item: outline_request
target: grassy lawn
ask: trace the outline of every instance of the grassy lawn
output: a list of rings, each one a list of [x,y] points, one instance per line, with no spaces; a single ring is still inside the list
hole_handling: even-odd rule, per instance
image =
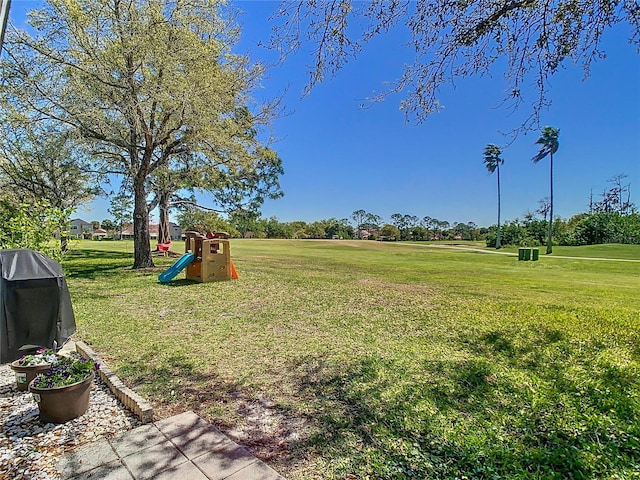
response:
[[[640,260],[640,246],[636,245],[605,244],[607,245],[593,245],[574,247],[553,246],[553,254],[556,255],[578,257],[608,258]]]
[[[241,279],[235,281],[203,284],[186,282],[182,273],[169,285],[158,284],[157,275],[174,260],[161,258],[158,271],[132,272],[131,242],[80,242],[64,262],[77,320],[78,337],[91,344],[127,384],[152,401],[159,416],[190,409],[214,423],[290,479],[419,478],[582,478],[623,479],[640,477],[640,264],[541,257],[539,262],[520,262],[509,256],[409,245],[362,241],[233,240],[232,255]],[[640,259],[640,247],[634,246],[627,253]],[[607,257],[607,246],[595,253],[586,256]],[[557,256],[571,251],[558,248]]]

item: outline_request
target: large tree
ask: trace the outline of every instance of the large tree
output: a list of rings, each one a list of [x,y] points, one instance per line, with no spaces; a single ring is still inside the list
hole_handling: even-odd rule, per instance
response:
[[[351,218],[355,224],[355,228],[357,231],[357,235],[359,239],[362,239],[362,235],[363,225],[367,218],[367,213],[364,209],[360,209],[352,212]]]
[[[588,74],[592,61],[605,56],[599,45],[603,32],[617,23],[626,22],[631,26],[631,43],[640,44],[640,7],[637,1],[629,0],[578,1],[574,0],[487,0],[465,1],[436,0],[428,1],[392,0],[373,0],[365,2],[353,0],[283,0],[279,9],[274,15],[276,22],[272,43],[283,54],[298,50],[308,40],[315,44],[308,88],[333,75],[350,60],[357,57],[367,42],[392,30],[405,29],[409,52],[413,52],[414,60],[406,64],[404,73],[387,91],[372,98],[379,99],[388,93],[406,92],[401,107],[407,115],[421,120],[442,108],[439,99],[440,89],[454,84],[458,77],[488,74],[492,67],[502,68],[507,85],[505,102],[515,107],[524,102],[527,85],[533,84],[536,88],[531,97],[531,115],[523,126],[537,125],[540,112],[548,103],[547,95],[548,81],[564,64],[578,64]]]
[[[559,143],[558,139],[559,133],[559,129],[548,126],[545,126],[542,131],[540,136],[536,142],[540,147],[539,152],[531,159],[535,164],[549,155],[550,171],[550,185],[549,208],[549,217],[546,254],[552,254],[552,248],[553,216],[553,156],[559,148]]]
[[[276,199],[283,195],[279,183],[279,177],[283,173],[282,162],[274,150],[260,146],[254,149],[248,149],[243,152],[244,159],[223,156],[216,160],[209,158],[197,158],[178,168],[167,167],[157,171],[151,180],[151,190],[154,196],[149,208],[151,210],[157,206],[159,210],[159,230],[158,243],[169,243],[169,209],[183,206],[221,213],[230,214],[238,210],[257,213],[265,198]],[[205,205],[196,203],[195,191],[212,196],[212,200],[204,199]]]
[[[131,179],[134,202],[134,269],[153,266],[149,241],[148,189],[150,176],[173,160],[180,161],[189,152],[205,155],[223,150],[236,150],[239,127],[232,114],[240,106],[254,105],[249,94],[263,71],[262,66],[249,64],[247,58],[231,53],[230,49],[237,39],[238,31],[224,3],[214,0],[51,0],[40,10],[30,14],[34,34],[13,30],[7,33],[1,73],[5,83],[0,100],[12,104],[29,115],[31,123],[45,119],[67,125],[89,146],[93,157],[105,170]],[[268,118],[268,108],[253,115],[251,120],[258,124]]]
[[[198,206],[205,210],[230,213],[238,209],[249,211],[257,211],[266,198],[275,199],[283,195],[279,183],[279,177],[283,173],[282,162],[275,151],[262,145],[258,137],[259,132],[253,115],[247,107],[239,107],[234,110],[228,119],[234,123],[233,136],[228,144],[224,144],[219,148],[212,144],[207,152],[188,152],[181,154],[182,159],[174,159],[158,170],[151,176],[150,183],[154,198],[149,206],[150,210],[158,206],[159,210],[159,243],[169,243],[169,212],[172,207],[183,205]],[[206,206],[197,204],[195,200],[195,192],[209,194],[213,197],[213,201],[205,200]]]
[[[497,224],[496,249],[501,248],[500,217],[501,209],[501,195],[500,172],[500,165],[504,163],[502,156],[501,158],[502,151],[496,144],[488,144],[484,150],[484,164],[490,174],[496,172],[497,178],[497,199],[498,203],[497,216]]]

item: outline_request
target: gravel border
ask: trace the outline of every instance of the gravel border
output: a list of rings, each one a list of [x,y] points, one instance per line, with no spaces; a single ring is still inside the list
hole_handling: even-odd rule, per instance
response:
[[[116,387],[123,386],[113,392],[100,376],[96,376],[90,395],[89,409],[84,415],[63,424],[43,423],[39,421],[37,405],[29,392],[18,392],[15,381],[15,374],[9,365],[0,365],[0,479],[23,480],[57,480],[61,478],[56,466],[57,457],[72,451],[81,445],[104,438],[108,438],[118,433],[140,426],[144,422],[130,410],[143,415],[146,422],[152,421],[152,410],[145,400],[124,386],[116,376],[96,357],[91,357],[97,360],[109,375],[104,375]],[[76,347],[79,352],[83,346],[87,348],[82,354],[96,354],[79,341]],[[119,399],[129,403],[126,407]]]

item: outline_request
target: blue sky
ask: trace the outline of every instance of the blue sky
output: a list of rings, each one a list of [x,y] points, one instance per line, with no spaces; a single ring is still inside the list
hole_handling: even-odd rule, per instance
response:
[[[277,216],[282,221],[346,218],[360,208],[388,219],[391,214],[398,213],[487,226],[496,222],[496,179],[483,165],[482,152],[487,143],[505,144],[509,141],[498,132],[517,128],[526,112],[499,108],[505,86],[501,70],[492,71],[492,77],[459,79],[455,88],[442,89],[440,97],[445,109],[420,124],[407,124],[399,106],[402,96],[392,96],[363,110],[362,101],[401,75],[403,62],[409,59],[400,35],[389,35],[366,45],[363,53],[332,78],[315,87],[307,97],[302,97],[311,59],[308,45],[281,65],[271,69],[256,97],[272,98],[286,92],[283,102],[289,114],[273,122],[273,134],[279,139],[273,146],[284,162],[285,173],[280,182],[286,196],[275,201],[267,200],[262,209],[263,217]],[[634,203],[640,204],[640,57],[629,41],[626,26],[615,27],[605,35],[603,45],[608,57],[594,64],[589,78],[583,81],[583,70],[569,65],[550,80],[552,107],[542,115],[542,124],[560,128],[560,148],[554,159],[554,213],[564,218],[586,210],[591,189],[596,200],[614,175],[626,174]],[[529,160],[537,151],[535,132],[520,136],[504,152],[505,163],[501,168],[503,220],[521,218],[525,212],[538,209],[538,201],[549,195],[549,165],[546,159],[535,165]],[[268,39],[270,32],[269,15],[279,2],[265,1],[240,1],[235,3],[245,12],[238,20],[243,26],[243,37],[238,49],[251,55],[253,60],[273,61],[274,55],[257,44]],[[88,221],[108,218],[108,201],[102,199],[77,214]],[[11,19],[23,17],[25,10],[36,7],[37,1],[13,0]]]

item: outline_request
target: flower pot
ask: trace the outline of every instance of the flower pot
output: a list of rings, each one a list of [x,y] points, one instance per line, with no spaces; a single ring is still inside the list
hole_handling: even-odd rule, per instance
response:
[[[10,364],[10,366],[15,373],[17,387],[18,391],[27,391],[29,385],[36,375],[49,369],[50,364],[46,364],[27,366],[19,365],[20,360],[17,360]]]
[[[59,387],[47,388],[37,388],[30,384],[29,389],[38,405],[39,409],[39,417],[41,421],[49,423],[63,423],[83,415],[88,410],[89,402],[89,396],[95,375],[92,371],[90,376],[84,380],[73,384]]]

